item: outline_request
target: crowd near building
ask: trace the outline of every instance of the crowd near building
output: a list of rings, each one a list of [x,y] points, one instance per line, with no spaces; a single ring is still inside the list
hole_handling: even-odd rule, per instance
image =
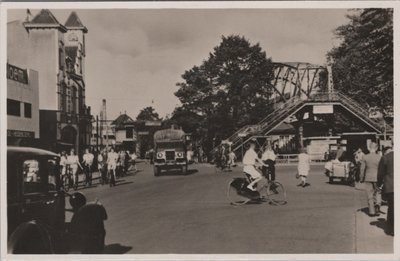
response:
[[[73,148],[80,150],[90,144],[92,121],[90,109],[86,104],[85,97],[85,59],[86,55],[85,46],[85,36],[88,32],[76,13],[72,12],[64,24],[60,23],[54,15],[47,9],[39,10],[37,15],[32,18],[29,10],[27,10],[27,16],[21,20],[12,21],[7,24],[7,107],[8,123],[7,132],[9,145],[41,147],[55,151]]]

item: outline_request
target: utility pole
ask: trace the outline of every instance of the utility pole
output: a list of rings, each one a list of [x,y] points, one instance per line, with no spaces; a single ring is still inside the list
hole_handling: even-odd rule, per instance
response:
[[[96,148],[98,152],[99,150],[99,119],[97,114],[96,116]]]

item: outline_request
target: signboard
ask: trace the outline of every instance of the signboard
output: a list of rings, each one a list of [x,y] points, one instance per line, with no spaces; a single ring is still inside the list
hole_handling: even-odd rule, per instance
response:
[[[161,126],[162,124],[162,122],[160,121],[146,121],[145,124],[145,126]]]
[[[313,108],[313,113],[316,114],[332,114],[334,112],[333,109],[333,105],[314,105]]]
[[[7,135],[8,137],[25,138],[34,138],[34,132],[28,131],[12,130],[7,130]]]
[[[149,132],[147,131],[140,131],[139,130],[138,135],[149,135]]]
[[[24,84],[28,84],[28,77],[27,70],[24,70],[15,66],[8,64],[7,65],[7,79],[13,80]]]

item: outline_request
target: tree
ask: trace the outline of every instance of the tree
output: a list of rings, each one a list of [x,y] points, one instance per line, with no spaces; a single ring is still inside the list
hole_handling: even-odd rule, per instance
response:
[[[328,62],[332,63],[333,79],[335,88],[345,93],[356,100],[369,106],[377,106],[383,108],[393,106],[393,9],[371,9],[353,10],[352,14],[348,15],[349,23],[341,26],[336,29],[335,33],[338,38],[342,40],[341,44],[337,47],[332,49],[328,54]]]
[[[147,107],[146,107],[140,111],[136,119],[136,120],[153,121],[160,120],[159,115],[155,110],[153,107],[149,106]]]
[[[256,123],[263,118],[271,109],[269,99],[273,91],[270,83],[273,78],[273,64],[271,60],[261,48],[258,43],[253,45],[244,37],[236,35],[231,35],[227,37],[222,36],[222,41],[209,55],[208,59],[201,64],[186,71],[182,76],[184,82],[176,83],[179,88],[175,94],[182,103],[181,111],[191,112],[198,116],[199,127],[205,129],[209,146],[212,138],[226,138],[242,126]]]

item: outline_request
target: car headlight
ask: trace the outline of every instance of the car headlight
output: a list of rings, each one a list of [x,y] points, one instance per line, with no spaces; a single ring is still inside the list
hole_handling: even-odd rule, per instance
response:
[[[181,152],[177,152],[177,157],[183,157],[183,153]]]
[[[158,153],[157,156],[157,158],[163,158],[163,153]]]

